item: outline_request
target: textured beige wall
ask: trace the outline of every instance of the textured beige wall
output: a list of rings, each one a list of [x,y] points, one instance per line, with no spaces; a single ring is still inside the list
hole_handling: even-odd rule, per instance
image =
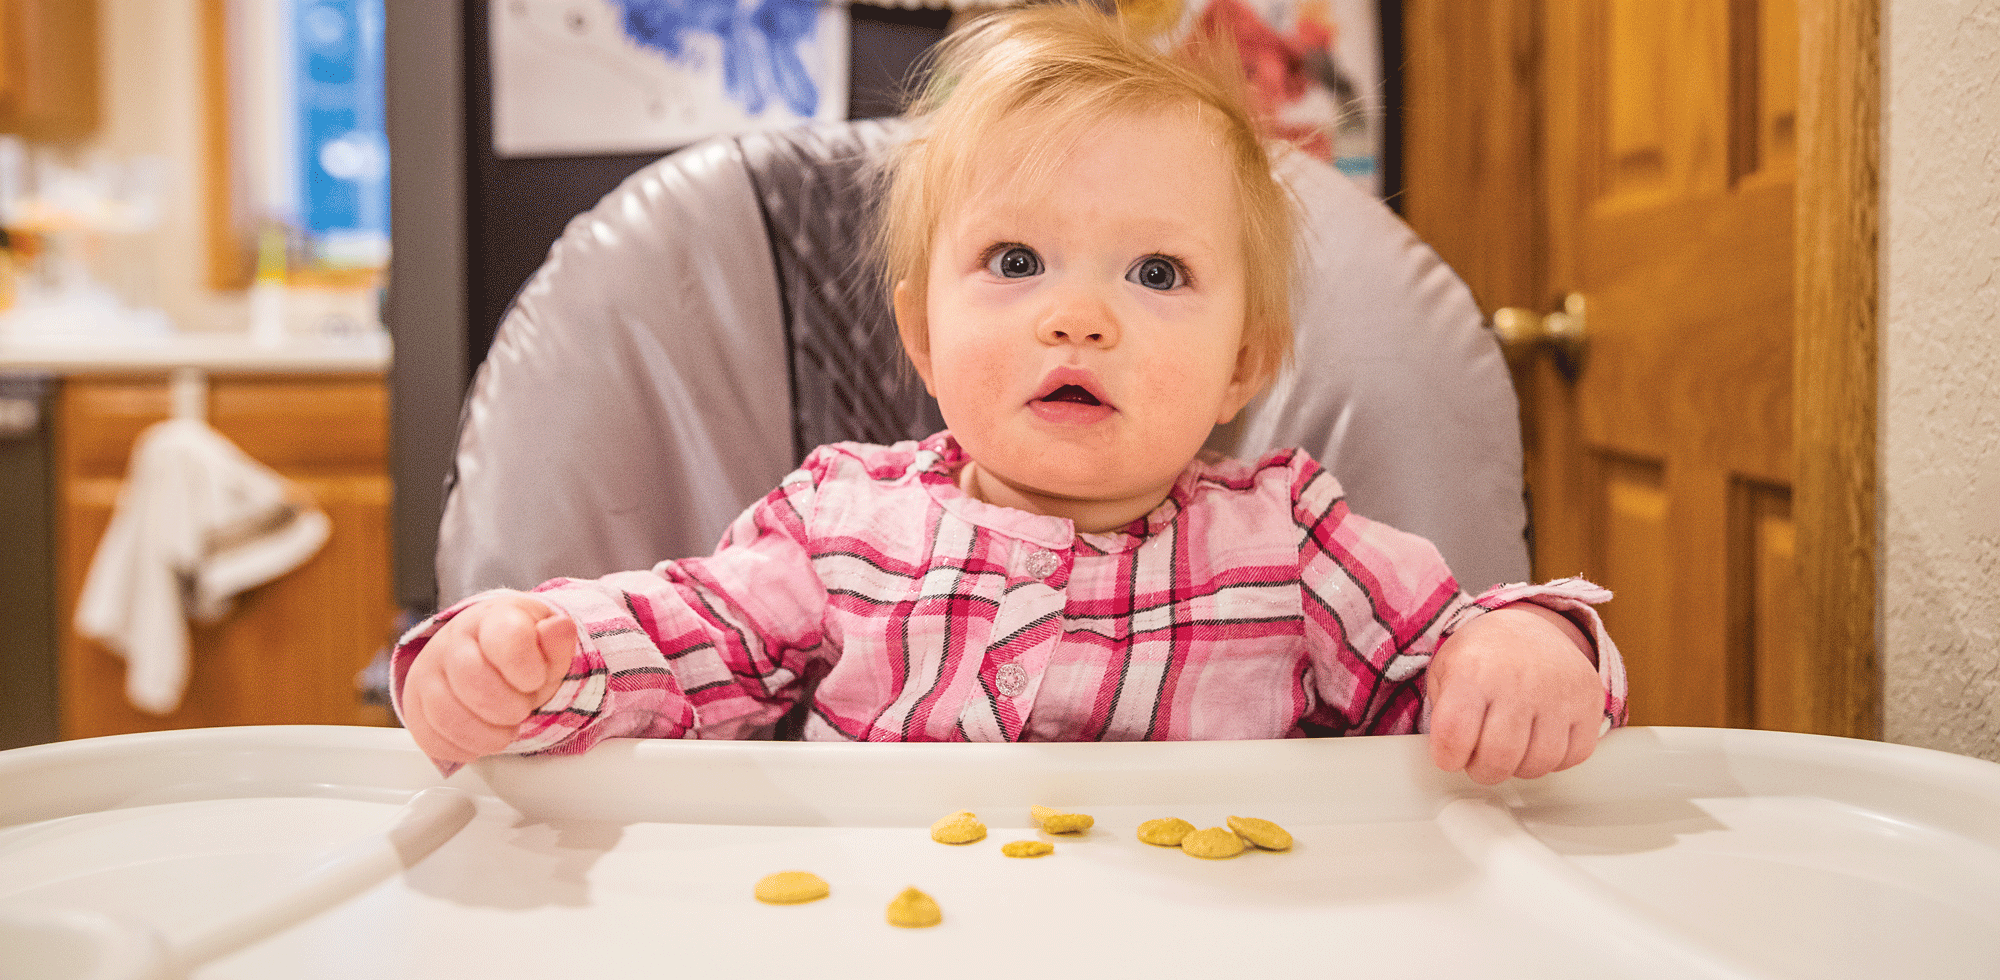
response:
[[[1885,0],[1885,320],[1882,338],[1883,641],[1886,739],[2000,760],[2000,0]]]

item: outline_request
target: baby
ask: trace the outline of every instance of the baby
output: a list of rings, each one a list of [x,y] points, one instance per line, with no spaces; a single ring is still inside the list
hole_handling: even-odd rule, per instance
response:
[[[1290,346],[1291,213],[1229,65],[1157,52],[1089,9],[1059,5],[992,15],[951,37],[913,114],[917,134],[891,159],[882,242],[902,342],[950,428],[919,443],[826,445],[732,524],[714,554],[603,577],[472,596],[420,625],[398,645],[394,676],[398,712],[422,749],[447,765],[494,753],[577,753],[607,737],[763,738],[797,705],[804,739],[870,741],[1224,739],[1428,732],[1435,764],[1488,784],[1578,764],[1624,710],[1623,668],[1591,605],[1609,594],[1576,579],[1464,594],[1430,543],[1350,513],[1335,479],[1301,451],[1275,452],[1253,463],[1196,459],[1213,426],[1231,419],[1284,365]]]

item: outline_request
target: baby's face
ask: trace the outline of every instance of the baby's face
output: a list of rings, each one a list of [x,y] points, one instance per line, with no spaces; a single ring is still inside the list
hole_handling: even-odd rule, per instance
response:
[[[1002,132],[993,139],[967,198],[946,213],[934,238],[927,297],[896,293],[900,317],[921,300],[930,349],[912,354],[950,429],[974,462],[966,488],[987,502],[1071,518],[1085,532],[1118,528],[1157,507],[1215,425],[1232,417],[1255,391],[1241,374],[1245,303],[1240,214],[1229,163],[1211,129],[1186,109],[1114,118],[1091,130],[1047,182],[1015,180],[1021,162]]]

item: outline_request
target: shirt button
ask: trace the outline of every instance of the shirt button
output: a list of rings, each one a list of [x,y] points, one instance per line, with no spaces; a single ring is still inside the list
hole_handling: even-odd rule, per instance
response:
[[[1008,697],[1016,697],[1025,690],[1028,680],[1027,670],[1017,663],[1008,663],[1000,667],[996,674],[996,688],[1001,695]]]
[[[1027,558],[1025,568],[1028,575],[1033,578],[1040,579],[1046,578],[1055,572],[1059,568],[1061,561],[1058,555],[1052,551],[1044,550],[1038,550]]]

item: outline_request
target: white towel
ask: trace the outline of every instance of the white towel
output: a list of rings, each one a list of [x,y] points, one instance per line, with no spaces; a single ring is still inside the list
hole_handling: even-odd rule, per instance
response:
[[[187,617],[210,623],[226,616],[236,595],[292,571],[315,554],[329,537],[330,523],[301,489],[249,456],[203,421],[178,417],[149,427],[139,438],[110,523],[87,574],[74,621],[78,630],[127,660],[126,694],[134,706],[157,715],[171,713],[181,700],[190,670]]]

